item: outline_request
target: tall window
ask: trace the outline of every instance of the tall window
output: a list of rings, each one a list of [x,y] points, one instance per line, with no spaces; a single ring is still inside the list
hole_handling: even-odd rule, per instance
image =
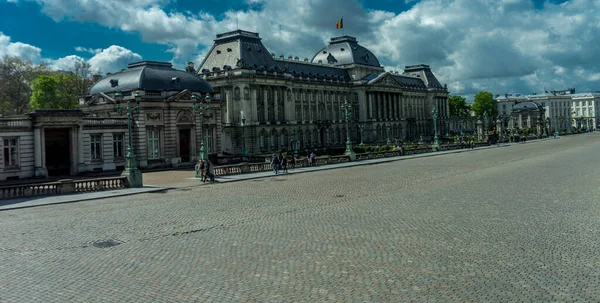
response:
[[[159,158],[160,156],[160,134],[158,130],[149,130],[148,133],[148,150],[149,158],[154,159]]]
[[[206,127],[205,132],[205,148],[207,153],[213,153],[214,151],[213,149],[214,145],[213,138],[212,133],[213,135],[212,128]]]
[[[114,158],[123,158],[124,150],[124,135],[120,133],[118,134],[113,134],[113,154]]]
[[[4,167],[14,167],[18,166],[18,139],[16,138],[8,138],[10,139],[5,139],[3,140],[4,146]]]
[[[90,136],[90,145],[91,159],[94,160],[101,160],[102,158],[102,135],[100,134],[93,134],[91,135]]]

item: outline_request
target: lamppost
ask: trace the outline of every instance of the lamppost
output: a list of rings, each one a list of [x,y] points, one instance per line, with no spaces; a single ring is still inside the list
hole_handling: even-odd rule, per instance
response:
[[[438,113],[435,107],[432,111],[433,120],[434,132],[434,140],[433,147],[435,148],[439,148],[439,141],[437,133],[437,123]]]
[[[352,160],[356,160],[356,156],[352,148],[352,144],[349,133],[349,120],[351,116],[352,112],[351,113],[352,108],[351,104],[348,103],[347,98],[342,105],[341,108],[343,112],[341,114],[345,116],[346,124],[346,130],[347,136],[346,145],[346,149],[344,154],[350,156],[351,161]]]
[[[246,119],[244,115],[243,116],[243,111],[241,111],[241,118],[242,134],[242,138],[243,142],[242,146],[243,148],[242,155],[247,157],[248,153],[246,150],[246,144],[245,129],[245,125]]]
[[[484,115],[483,113],[484,119],[484,128],[485,138],[486,142],[487,142],[489,138],[488,129],[488,116],[487,111],[484,111]]]
[[[360,124],[362,125],[359,125],[360,135],[360,144],[358,144],[362,147],[364,147],[363,139],[364,135],[364,124]]]
[[[210,110],[210,106],[211,96],[207,94],[203,103],[201,99],[198,105],[197,100],[198,98],[196,94],[192,94],[191,98],[193,103],[193,107],[192,108],[194,113],[198,112],[201,117],[201,124],[200,128],[201,136],[201,140],[199,152],[199,157],[198,157],[200,161],[204,161],[206,159],[204,139],[204,112]]]
[[[136,157],[133,149],[132,142],[132,128],[133,112],[139,109],[139,102],[142,98],[137,90],[134,96],[135,101],[135,105],[131,105],[131,98],[127,102],[127,107],[123,108],[120,106],[120,102],[123,98],[120,92],[115,92],[115,99],[117,102],[117,111],[120,115],[123,109],[127,111],[128,131],[128,144],[126,156],[126,166],[124,170],[121,175],[127,178],[127,182],[129,183],[129,187],[141,187],[143,184],[143,179],[141,173],[137,167],[136,162]]]
[[[386,140],[386,144],[389,145],[391,144],[391,141],[389,135],[390,130],[391,126],[388,122],[385,126],[386,126],[386,136],[387,136]]]

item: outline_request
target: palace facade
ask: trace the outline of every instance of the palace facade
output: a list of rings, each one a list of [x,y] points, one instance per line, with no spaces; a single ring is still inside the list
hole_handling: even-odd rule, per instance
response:
[[[352,115],[350,121],[350,137],[354,144],[385,144],[388,138],[393,142],[415,140],[421,136],[433,137],[432,109],[436,109],[438,113],[438,134],[448,133],[447,122],[449,115],[447,86],[442,86],[427,65],[406,66],[404,72],[386,72],[375,55],[359,43],[354,37],[346,36],[332,38],[328,45],[315,53],[311,60],[294,57],[275,56],[264,46],[258,33],[237,30],[228,33],[218,34],[212,47],[198,69],[198,73],[220,94],[223,104],[223,117],[221,145],[224,153],[239,154],[245,146],[247,153],[256,154],[298,148],[302,150],[343,146],[346,139],[345,121],[340,106],[347,101],[352,105]]]

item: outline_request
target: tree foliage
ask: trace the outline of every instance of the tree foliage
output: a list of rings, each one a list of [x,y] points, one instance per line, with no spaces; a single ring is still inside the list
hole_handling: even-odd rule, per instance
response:
[[[482,116],[486,111],[488,116],[496,116],[498,113],[497,102],[493,98],[493,93],[485,91],[481,91],[476,94],[472,108],[477,116]]]
[[[40,76],[33,81],[32,86],[33,91],[30,104],[32,109],[75,109],[78,105],[78,97],[81,91],[81,87],[79,86],[80,80],[78,76],[72,73],[65,74],[59,73],[60,74],[44,75]]]
[[[466,99],[460,96],[457,96],[453,95],[449,97],[449,102],[450,116],[453,117],[470,117],[471,107],[468,103],[467,105]]]
[[[31,85],[34,80],[40,75],[48,73],[48,67],[43,65],[36,65],[31,62],[15,57],[11,57],[5,56],[0,62],[0,114],[5,115],[18,115],[26,113],[29,109],[29,104],[32,92]]]

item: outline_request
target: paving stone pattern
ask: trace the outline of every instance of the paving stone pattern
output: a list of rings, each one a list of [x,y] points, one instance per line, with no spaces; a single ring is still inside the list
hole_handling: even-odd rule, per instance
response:
[[[588,134],[508,147],[371,165],[237,182],[178,188],[171,191],[6,211],[0,212],[0,302],[600,302],[600,208],[599,167],[600,134]]]

